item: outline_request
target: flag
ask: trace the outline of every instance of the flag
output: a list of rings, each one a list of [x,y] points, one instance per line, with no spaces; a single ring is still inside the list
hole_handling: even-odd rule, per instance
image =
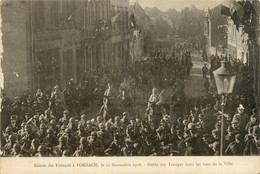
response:
[[[243,3],[238,3],[234,1],[233,1],[231,5],[230,11],[231,15],[231,19],[233,20],[235,25],[236,25],[237,31],[239,28],[239,26],[244,16],[244,10],[242,4]]]
[[[221,7],[221,13],[222,15],[231,16],[230,9],[227,7],[223,5]]]
[[[136,23],[134,15],[134,13],[132,12],[129,18],[130,20],[130,27],[134,29],[136,28]]]
[[[232,5],[230,11],[231,12],[231,16],[236,15],[237,18],[241,21],[243,17],[244,13],[244,11],[243,7],[241,3],[238,3],[234,1],[233,0]]]

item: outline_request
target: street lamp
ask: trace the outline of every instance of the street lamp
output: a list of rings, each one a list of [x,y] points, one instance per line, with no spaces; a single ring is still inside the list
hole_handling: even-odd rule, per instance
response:
[[[223,156],[224,138],[224,113],[225,99],[226,95],[232,93],[236,78],[236,74],[232,69],[231,65],[229,64],[231,63],[226,60],[222,61],[221,62],[221,67],[216,70],[213,72],[215,79],[216,84],[218,93],[219,94],[222,96],[222,102],[221,104],[222,108],[221,127],[221,134],[220,151],[220,155]]]

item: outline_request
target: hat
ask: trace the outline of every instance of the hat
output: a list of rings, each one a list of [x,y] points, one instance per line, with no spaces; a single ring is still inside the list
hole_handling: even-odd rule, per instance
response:
[[[59,89],[59,87],[57,85],[53,88],[55,89]]]
[[[196,125],[192,123],[189,123],[188,126],[188,130],[192,130],[196,129]]]
[[[128,116],[129,114],[127,112],[123,112],[123,116]]]
[[[245,109],[241,103],[238,108],[238,109],[243,110]]]
[[[69,114],[69,112],[70,111],[67,110],[63,111],[63,114]]]

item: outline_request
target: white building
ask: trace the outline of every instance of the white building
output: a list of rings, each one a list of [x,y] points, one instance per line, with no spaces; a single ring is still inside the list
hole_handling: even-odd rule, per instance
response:
[[[239,30],[237,30],[236,26],[229,16],[228,22],[228,26],[227,24],[228,30],[228,45],[227,54],[229,58],[229,54],[233,59],[238,59],[243,62],[245,63],[249,61],[248,60],[249,54],[247,40],[248,42],[248,34],[243,32],[243,25],[239,26]]]

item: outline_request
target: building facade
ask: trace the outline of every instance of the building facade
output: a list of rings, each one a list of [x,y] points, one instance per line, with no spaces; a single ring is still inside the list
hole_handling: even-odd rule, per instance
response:
[[[241,62],[246,63],[249,61],[249,57],[248,38],[248,34],[242,31],[244,26],[241,25],[237,30],[236,26],[229,16],[227,27],[228,27],[228,38],[227,53],[228,57],[231,56],[231,58],[240,60]]]
[[[49,84],[50,86],[58,84],[63,87],[66,85],[68,78],[73,78],[78,84],[84,73],[101,68],[111,63],[113,68],[119,67],[128,60],[129,51],[128,32],[128,10],[129,4],[128,0],[121,1],[103,0],[66,0],[46,1],[42,0],[36,1],[31,0],[23,1],[8,1],[6,0],[2,2],[2,32],[3,56],[2,66],[4,78],[4,89],[9,96],[19,95],[22,91],[27,90],[34,91],[39,88],[46,88]]]

